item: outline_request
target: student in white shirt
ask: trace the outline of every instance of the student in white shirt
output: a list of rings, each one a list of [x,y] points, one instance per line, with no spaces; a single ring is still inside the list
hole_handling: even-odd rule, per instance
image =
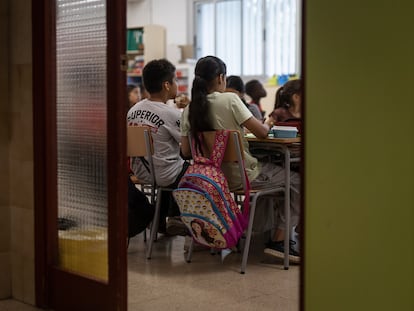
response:
[[[169,99],[175,99],[177,92],[177,81],[175,73],[175,66],[165,59],[161,59],[151,61],[143,68],[143,80],[145,88],[148,93],[148,97],[137,103],[127,112],[127,125],[146,125],[151,128],[154,148],[153,162],[156,175],[156,183],[160,186],[172,188],[176,188],[180,179],[185,172],[188,166],[188,162],[184,161],[180,154],[180,125],[181,113],[178,109],[171,107],[166,104]],[[160,221],[160,232],[164,231],[164,221],[166,216],[179,216],[180,212],[170,192],[162,192],[166,194],[162,199],[162,207]],[[135,158],[132,162],[132,170],[139,180],[150,181],[148,172],[145,166],[145,159]],[[183,231],[181,235],[185,235],[185,225],[182,224]],[[168,223],[167,225],[166,232],[172,234],[172,230],[168,230]]]

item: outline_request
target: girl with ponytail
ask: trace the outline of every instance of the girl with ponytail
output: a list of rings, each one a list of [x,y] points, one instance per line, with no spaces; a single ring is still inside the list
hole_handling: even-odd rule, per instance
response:
[[[195,141],[195,147],[202,150],[198,137],[201,132],[221,129],[238,130],[242,135],[246,172],[252,187],[271,184],[276,187],[283,184],[285,179],[284,168],[271,162],[264,163],[260,162],[250,154],[248,143],[243,134],[245,127],[258,138],[266,138],[270,127],[273,125],[274,120],[271,116],[263,123],[255,118],[236,93],[225,92],[226,84],[226,66],[223,61],[214,56],[207,56],[198,60],[195,69],[195,73],[191,93],[191,102],[183,111],[180,127],[181,133],[181,151],[183,156],[191,158],[191,150],[188,139],[189,134]],[[285,234],[285,219],[283,209],[276,209],[276,217],[273,225],[276,229],[274,235],[266,245],[265,253],[280,258],[284,258],[283,242]],[[241,181],[238,166],[231,163],[223,163],[221,167],[226,177],[230,190],[235,190],[241,187]],[[300,195],[291,191],[290,226],[296,226],[299,220]],[[293,189],[300,189],[300,178],[296,172],[291,172],[290,180]],[[291,247],[289,251],[290,259],[299,262],[300,258],[298,253]],[[268,202],[264,199],[259,202],[267,206]]]
[[[289,120],[296,120],[301,119],[301,113],[302,91],[301,80],[296,79],[294,80],[290,80],[287,82],[277,90],[275,98],[275,103],[273,112],[270,115],[274,118],[276,122],[285,122]]]
[[[192,87],[191,94],[191,102],[183,112],[181,123],[181,148],[182,154],[186,157],[191,157],[191,152],[187,136],[189,133],[195,142],[195,146],[201,150],[198,134],[204,131],[209,131],[221,129],[236,130],[243,134],[245,127],[257,137],[262,138],[266,138],[271,124],[264,124],[255,118],[239,97],[235,93],[225,92],[226,86],[226,65],[222,60],[214,56],[207,56],[198,60],[195,69],[195,76]],[[243,138],[246,166],[246,171],[250,180],[252,180],[258,176],[260,172],[257,159],[250,155],[247,140]],[[226,165],[225,164],[222,168],[228,180],[230,189],[234,189],[241,185],[241,181],[236,166]]]

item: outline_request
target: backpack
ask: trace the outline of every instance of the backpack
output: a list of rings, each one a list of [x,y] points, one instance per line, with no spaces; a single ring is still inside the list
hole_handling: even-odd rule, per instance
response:
[[[136,187],[128,176],[128,238],[134,237],[136,235],[145,230],[145,229],[151,222],[153,218],[155,210],[154,206],[149,201],[146,195],[138,189]]]
[[[215,133],[215,139],[210,158],[203,157],[196,149],[193,140],[192,143],[193,157],[194,163],[189,167],[179,183],[178,188],[173,191],[173,195],[179,207],[181,214],[181,219],[188,228],[196,242],[214,248],[221,249],[230,248],[236,245],[247,226],[249,215],[249,195],[248,190],[245,196],[243,212],[238,207],[229,189],[227,180],[221,168],[221,164],[224,156],[230,131],[220,130]],[[202,143],[202,135],[199,135],[200,140]]]

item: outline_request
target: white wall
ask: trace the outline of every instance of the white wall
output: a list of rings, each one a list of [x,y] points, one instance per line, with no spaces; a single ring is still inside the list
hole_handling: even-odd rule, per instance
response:
[[[166,41],[167,45],[173,44],[178,45],[192,44],[192,29],[190,13],[192,10],[191,1],[187,0],[142,0],[144,1],[132,2],[127,2],[127,27],[132,27],[141,26],[149,24],[156,24],[164,26],[166,29],[167,36]]]
[[[145,1],[133,2],[127,2],[127,28],[132,27],[141,26],[149,24],[152,24],[150,11],[151,13],[151,1],[147,0],[143,0]]]
[[[166,27],[166,33],[167,55],[171,45],[179,45],[192,44],[193,32],[193,0],[141,0],[127,3],[127,27],[132,27],[141,26],[149,24],[158,24]],[[268,94],[267,97],[262,99],[262,108],[268,113],[273,109],[275,94],[277,87],[269,87],[265,86]],[[170,53],[167,57],[174,62],[173,58]]]

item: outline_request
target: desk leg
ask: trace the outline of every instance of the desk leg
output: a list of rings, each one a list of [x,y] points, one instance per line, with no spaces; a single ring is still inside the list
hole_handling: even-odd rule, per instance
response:
[[[283,146],[285,158],[285,202],[284,206],[285,212],[285,228],[284,251],[284,269],[287,270],[289,269],[289,263],[290,241],[290,149],[285,146]]]

